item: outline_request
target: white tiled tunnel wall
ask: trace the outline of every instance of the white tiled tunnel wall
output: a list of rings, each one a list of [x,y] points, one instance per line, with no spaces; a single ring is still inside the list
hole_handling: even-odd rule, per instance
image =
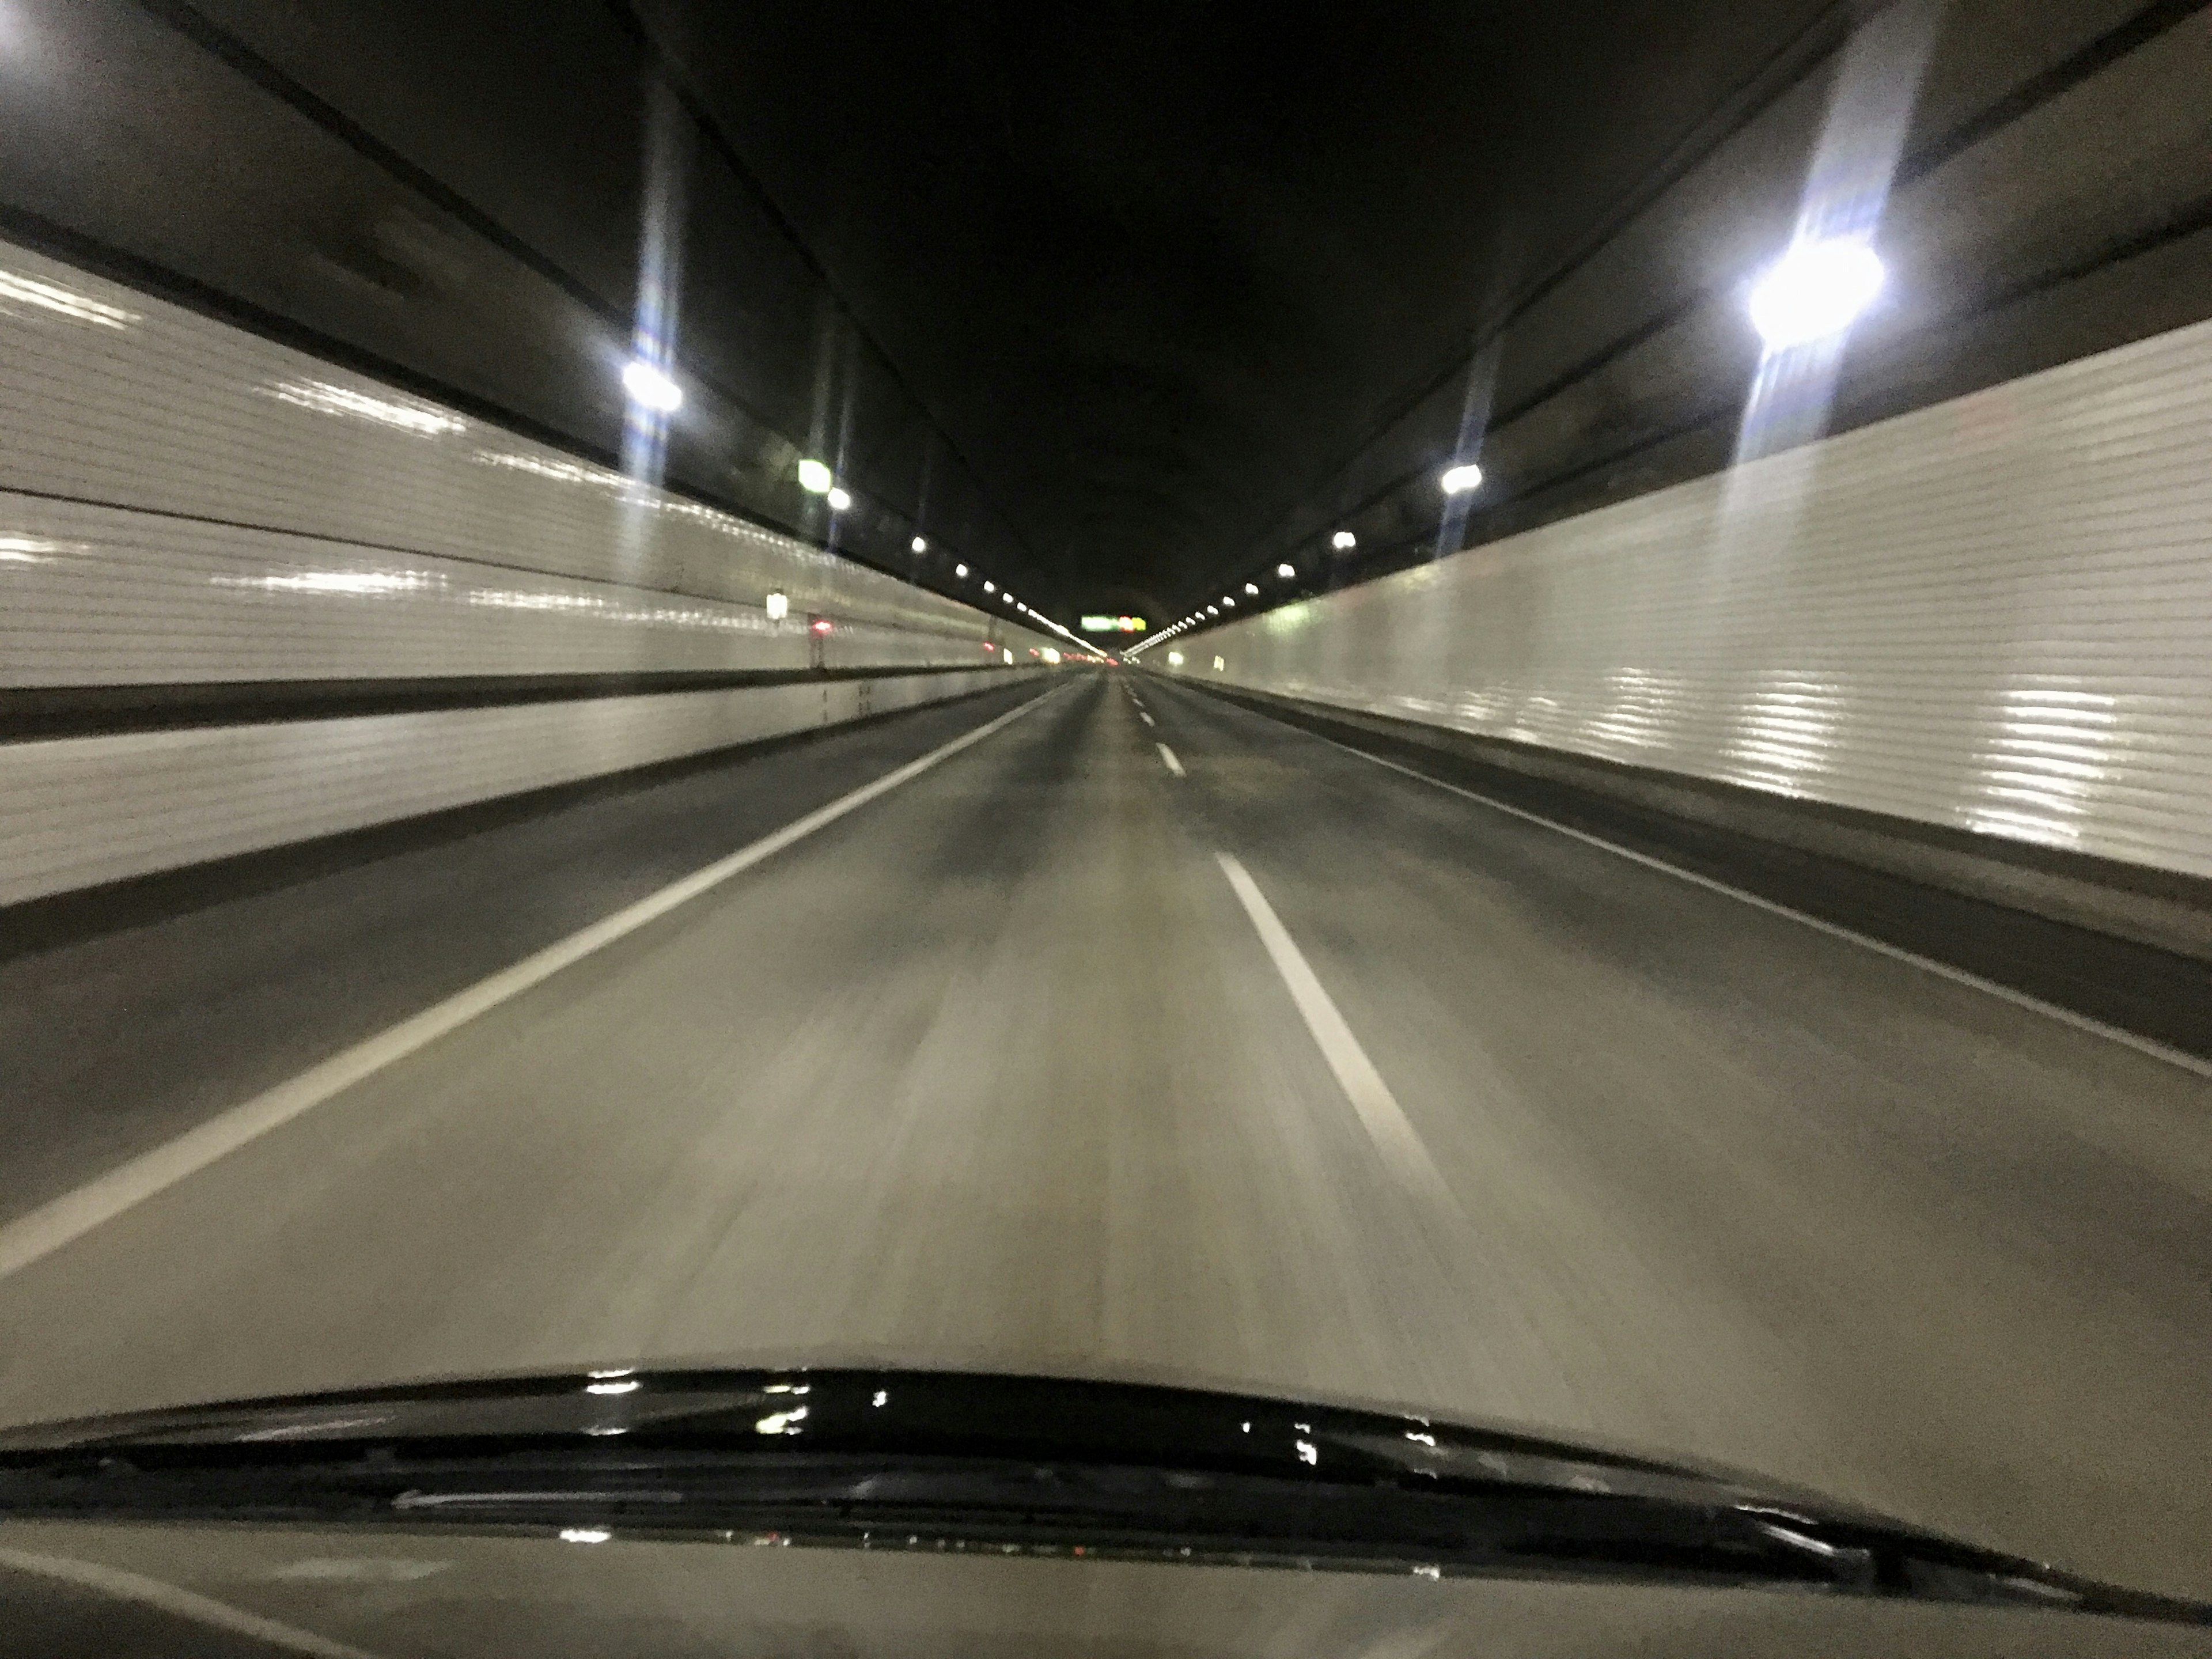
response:
[[[1184,640],[1182,674],[2199,875],[2212,876],[2212,324],[2195,325]]]
[[[315,674],[485,673],[587,668],[774,667],[791,655],[809,615],[829,616],[847,636],[830,648],[850,665],[976,663],[987,638],[1042,647],[1046,636],[665,491],[637,489],[606,469],[18,247],[0,246],[0,685],[161,679],[155,659],[192,664],[176,677],[241,680]],[[770,592],[787,594],[793,620],[775,628],[761,607]],[[314,668],[332,652],[347,665]]]
[[[639,490],[602,468],[21,249],[0,244],[0,697],[64,688],[690,671],[874,670],[867,678],[0,742],[0,904],[11,903],[959,696],[1027,676],[1047,637],[661,490]],[[790,614],[771,620],[763,600],[780,591]]]

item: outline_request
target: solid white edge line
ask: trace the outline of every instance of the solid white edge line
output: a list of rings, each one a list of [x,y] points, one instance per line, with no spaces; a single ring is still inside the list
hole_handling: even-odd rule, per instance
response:
[[[1449,1192],[1424,1143],[1254,878],[1237,860],[1224,851],[1216,856],[1324,1058],[1386,1164],[1402,1182],[1449,1204]]]
[[[1026,714],[1062,687],[1052,687],[996,718],[727,855],[450,996],[0,1227],[0,1279],[9,1276],[375,1073],[908,781]]]
[[[1186,776],[1185,769],[1172,750],[1164,743],[1156,743],[1156,746],[1164,763],[1169,771],[1176,777]]]
[[[0,1565],[94,1590],[113,1599],[136,1602],[189,1621],[317,1659],[377,1659],[366,1650],[140,1574],[101,1564],[0,1547]]]
[[[1274,722],[1347,753],[1511,816],[1548,829],[1636,863],[1967,987],[2193,1073],[2212,1079],[2211,1061],[1972,973],[1735,887],[1496,799],[1270,715]]]

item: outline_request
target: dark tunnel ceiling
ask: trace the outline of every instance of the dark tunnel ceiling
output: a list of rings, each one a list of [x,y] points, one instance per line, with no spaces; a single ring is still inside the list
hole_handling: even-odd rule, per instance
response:
[[[1723,7],[1618,3],[1080,7],[1036,3],[707,5],[659,0],[648,22],[842,294],[962,452],[1057,592],[1180,595],[1245,549],[1364,438],[1407,390],[1465,347],[1477,308],[1513,289],[1600,220],[1689,130],[1824,10],[1806,0],[1756,0]]]

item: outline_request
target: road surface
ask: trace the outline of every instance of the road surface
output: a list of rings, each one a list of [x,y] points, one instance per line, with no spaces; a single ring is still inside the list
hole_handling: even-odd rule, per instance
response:
[[[2176,1591],[2212,1590],[2212,1085],[2203,1077],[1981,991],[1486,806],[1201,692],[1134,674],[1079,674],[422,835],[163,900],[161,913],[24,941],[1,967],[1,1216],[0,1421],[459,1372],[670,1360],[881,1360],[1170,1378],[1404,1405],[1732,1463],[2075,1567]],[[1008,723],[395,1055],[214,1157],[177,1139],[308,1068],[1018,708]],[[69,1194],[126,1165],[159,1179],[64,1225]]]

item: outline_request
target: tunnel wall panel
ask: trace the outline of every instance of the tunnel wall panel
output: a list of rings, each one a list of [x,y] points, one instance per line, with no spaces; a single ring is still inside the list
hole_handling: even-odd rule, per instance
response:
[[[0,905],[611,773],[978,690],[1028,670],[1048,637],[386,385],[22,248],[0,245]],[[779,683],[649,691],[630,677],[654,673],[788,676]],[[771,620],[764,601],[780,592],[789,614]]]
[[[2212,876],[2212,323],[2178,331],[1341,591],[1202,632],[1146,653],[1151,667],[1320,703],[2192,875]]]
[[[971,641],[1047,641],[1011,622],[665,490],[638,486],[604,466],[12,244],[0,243],[0,486],[7,514],[21,515],[29,499],[134,510],[198,527],[203,547],[221,546],[226,531],[244,546],[256,530],[353,545],[364,557],[427,557],[759,607],[769,592],[787,593],[793,613]],[[0,549],[38,532],[0,516]],[[33,566],[0,559],[0,582]]]
[[[595,777],[1006,685],[1042,670],[979,670],[346,718],[118,734],[0,744],[0,905]]]
[[[804,670],[817,659],[807,614],[798,610],[777,622],[759,606],[420,553],[398,553],[293,533],[246,530],[162,514],[0,493],[0,688],[545,674]],[[988,647],[979,636],[837,618],[818,647],[820,666],[979,666]]]

